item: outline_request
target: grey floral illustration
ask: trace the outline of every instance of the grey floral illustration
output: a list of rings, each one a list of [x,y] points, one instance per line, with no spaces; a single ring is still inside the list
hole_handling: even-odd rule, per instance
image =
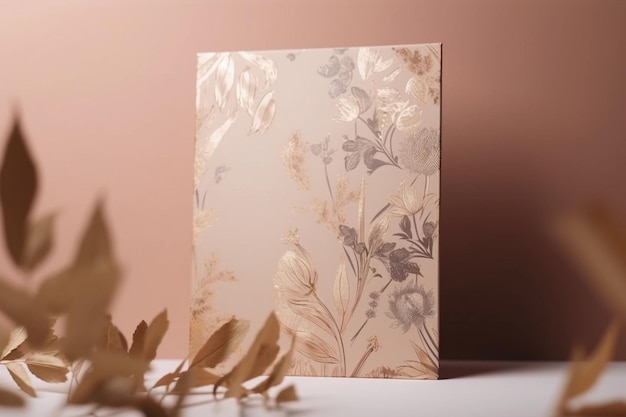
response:
[[[407,137],[401,144],[400,149],[399,161],[402,166],[414,173],[420,173],[426,175],[431,175],[440,169],[440,144],[439,131],[432,128],[423,128],[416,133]]]
[[[390,296],[388,317],[394,320],[392,327],[400,327],[405,333],[409,330],[411,326],[415,326],[420,331],[426,318],[432,316],[435,311],[435,298],[432,291],[425,291],[422,285],[418,286],[414,282],[394,291]]]
[[[389,255],[389,269],[391,277],[394,281],[403,282],[408,277],[409,273],[420,275],[420,269],[418,265],[410,260],[412,255],[407,248],[400,248],[392,251]]]
[[[219,165],[215,170],[214,176],[214,180],[216,184],[220,183],[223,179],[226,172],[230,170],[230,167],[223,165]]]
[[[317,70],[318,74],[326,78],[333,78],[330,84],[329,95],[331,98],[335,98],[347,91],[348,86],[351,82],[355,65],[351,57],[345,55],[340,59],[338,55],[345,53],[345,50],[335,50],[336,53],[331,56],[326,64],[320,66]]]

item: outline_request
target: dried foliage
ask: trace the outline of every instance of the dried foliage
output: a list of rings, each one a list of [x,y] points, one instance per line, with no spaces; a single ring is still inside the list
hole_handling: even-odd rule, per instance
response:
[[[38,396],[31,380],[35,377],[49,383],[61,383],[71,379],[67,404],[92,404],[97,407],[132,408],[147,417],[174,417],[179,416],[187,394],[195,387],[213,386],[214,396],[223,391],[223,397],[243,398],[258,393],[269,406],[268,390],[280,384],[291,364],[292,348],[277,361],[279,326],[278,321],[273,312],[247,352],[231,371],[223,375],[213,371],[238,349],[249,329],[249,322],[233,318],[214,332],[190,361],[184,360],[174,371],[163,376],[148,390],[145,385],[145,376],[169,327],[167,311],[162,311],[151,322],[142,321],[137,325],[130,342],[113,322],[108,312],[122,278],[122,270],[115,254],[102,201],[97,203],[78,243],[75,255],[65,267],[42,280],[36,289],[28,279],[54,248],[54,213],[34,219],[31,211],[38,189],[36,164],[31,158],[19,121],[16,117],[0,167],[0,203],[7,252],[18,272],[27,280],[23,286],[17,285],[18,279],[9,280],[0,274],[0,311],[16,326],[11,330],[0,329],[0,365],[4,366],[20,391],[31,397]],[[0,387],[0,407],[20,407],[25,405],[25,398],[17,392]],[[253,130],[262,132],[269,118],[271,100],[264,106],[262,101],[255,113],[263,112]],[[289,386],[278,393],[274,401],[276,405],[297,399],[294,387]],[[176,395],[176,401],[170,407],[154,397],[155,389],[164,390],[163,395]],[[268,376],[252,388],[243,387],[248,381],[263,374],[273,365]],[[54,327],[57,320],[64,320],[64,334],[58,337]]]
[[[555,226],[556,235],[575,261],[586,273],[589,284],[615,313],[616,319],[608,328],[595,350],[588,355],[578,346],[574,350],[569,376],[557,406],[556,414],[562,416],[626,416],[626,402],[620,400],[602,404],[596,404],[573,407],[571,401],[592,389],[614,356],[620,330],[620,322],[626,320],[626,232],[613,212],[603,205],[597,203],[562,218]]]

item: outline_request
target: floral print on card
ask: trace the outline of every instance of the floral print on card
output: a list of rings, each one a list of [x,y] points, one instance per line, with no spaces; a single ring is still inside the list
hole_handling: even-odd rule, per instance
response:
[[[249,319],[259,327],[268,310],[275,309],[281,324],[285,342],[295,335],[296,343],[291,375],[437,379],[439,359],[438,290],[441,130],[441,46],[437,44],[198,54],[196,146],[194,172],[193,271],[190,353],[197,351],[199,341],[233,316]]]

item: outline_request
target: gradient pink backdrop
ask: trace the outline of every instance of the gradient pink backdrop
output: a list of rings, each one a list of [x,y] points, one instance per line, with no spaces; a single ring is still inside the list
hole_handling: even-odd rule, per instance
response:
[[[486,359],[561,359],[567,357],[573,339],[589,343],[599,336],[609,314],[546,236],[545,221],[560,210],[593,195],[608,199],[623,216],[626,212],[625,174],[626,145],[626,1],[559,1],[247,0],[0,0],[0,131],[9,129],[12,104],[18,102],[44,179],[36,213],[59,210],[58,246],[40,274],[52,271],[66,261],[96,197],[105,196],[118,250],[126,268],[126,281],[114,308],[114,318],[128,335],[140,319],[150,318],[167,306],[173,324],[160,352],[160,357],[180,357],[186,354],[190,271],[191,215],[196,51],[348,46],[443,41],[444,50],[441,328],[442,358]],[[5,255],[0,255],[3,272],[12,271]],[[621,345],[622,358],[626,357],[626,345]]]

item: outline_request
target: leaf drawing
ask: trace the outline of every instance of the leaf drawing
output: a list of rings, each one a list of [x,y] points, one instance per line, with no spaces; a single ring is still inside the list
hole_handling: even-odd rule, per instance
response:
[[[235,72],[233,57],[229,54],[222,54],[219,61],[216,73],[215,88],[215,100],[219,108],[223,111],[226,105],[230,93],[234,83],[234,70]]]
[[[270,59],[260,55],[254,53],[248,52],[239,52],[239,55],[245,60],[259,68],[265,75],[265,79],[264,88],[268,88],[276,81],[278,72],[277,67],[274,61]]]
[[[251,128],[248,134],[260,133],[262,136],[272,123],[276,110],[276,104],[273,98],[273,91],[269,91],[261,100],[258,105],[254,114]]]
[[[340,322],[340,330],[343,330],[345,323],[345,315],[349,307],[350,289],[345,263],[342,258],[334,281],[333,292],[333,297],[338,314],[341,319]]]
[[[254,112],[254,100],[256,95],[257,81],[256,77],[249,67],[247,67],[241,72],[236,90],[237,98],[239,106],[247,111],[250,116],[253,116]]]

